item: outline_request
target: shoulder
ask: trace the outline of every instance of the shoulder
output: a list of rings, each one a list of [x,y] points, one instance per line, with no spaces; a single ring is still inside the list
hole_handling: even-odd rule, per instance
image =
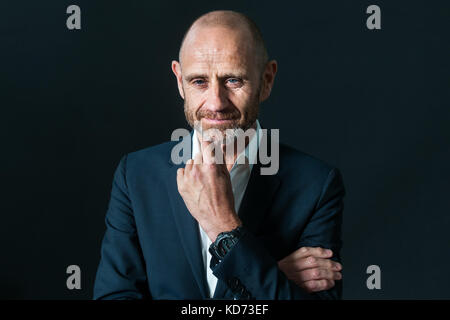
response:
[[[287,182],[291,182],[296,185],[315,185],[318,189],[325,184],[327,180],[336,176],[340,176],[340,173],[338,169],[332,165],[312,155],[284,144],[280,144],[280,161],[278,174],[281,179]]]
[[[151,146],[128,153],[123,155],[119,165],[126,174],[128,178],[135,176],[141,176],[143,175],[150,178],[165,172],[171,167],[170,160],[171,149],[179,142],[177,141],[169,141],[157,145]]]
[[[284,144],[280,144],[280,170],[283,167],[291,172],[293,171],[303,171],[307,169],[316,173],[323,172],[328,172],[335,168],[330,164],[312,155],[302,151],[290,146]]]
[[[147,161],[151,160],[156,161],[161,161],[168,162],[172,148],[180,141],[169,141],[163,143],[141,149],[131,152],[126,155],[128,162],[130,162],[138,164],[143,161]]]

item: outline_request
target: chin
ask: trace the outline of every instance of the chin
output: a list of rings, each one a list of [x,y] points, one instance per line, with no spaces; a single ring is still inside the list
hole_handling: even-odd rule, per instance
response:
[[[235,125],[212,125],[214,126],[208,125],[210,126],[204,126],[201,128],[196,128],[198,132],[202,134],[203,139],[217,143],[227,143],[227,141],[232,141],[237,135],[236,131],[239,127]]]
[[[199,131],[204,131],[212,129],[211,131],[218,130],[222,132],[225,132],[225,130],[230,129],[235,129],[239,128],[239,122],[237,121],[225,121],[221,123],[219,121],[211,120],[205,120],[202,124],[201,121],[196,120],[194,126],[195,129]]]

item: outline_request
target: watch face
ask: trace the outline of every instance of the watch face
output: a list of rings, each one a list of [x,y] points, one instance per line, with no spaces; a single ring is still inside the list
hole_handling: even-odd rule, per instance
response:
[[[226,237],[228,238],[223,239],[222,244],[222,248],[226,250],[227,252],[228,250],[233,244],[234,243],[232,238],[230,237]]]
[[[231,232],[227,232],[229,233],[225,233],[218,236],[217,244],[215,250],[220,259],[223,259],[224,257],[230,249],[235,244],[237,239],[235,234]]]
[[[225,240],[224,238],[221,244],[221,247],[226,250],[228,249],[230,244],[230,240],[229,238],[225,238]]]

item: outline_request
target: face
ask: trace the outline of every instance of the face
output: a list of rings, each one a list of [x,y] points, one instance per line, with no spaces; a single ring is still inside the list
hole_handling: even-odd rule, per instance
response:
[[[254,57],[250,39],[246,34],[221,27],[200,27],[191,30],[185,41],[181,54],[181,65],[175,60],[172,64],[172,69],[177,77],[180,93],[184,100],[184,109],[187,121],[193,128],[206,130],[212,128],[218,129],[224,133],[226,129],[241,129],[245,130],[253,126],[257,117],[259,104],[264,97],[262,93],[264,82],[264,76]]]

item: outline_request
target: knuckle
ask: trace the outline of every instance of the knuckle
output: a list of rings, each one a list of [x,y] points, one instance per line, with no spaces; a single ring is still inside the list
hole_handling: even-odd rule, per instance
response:
[[[320,270],[316,268],[315,269],[311,269],[310,274],[311,277],[314,278],[318,278],[320,275]]]
[[[319,280],[319,282],[318,286],[321,290],[325,290],[323,289],[327,288],[328,283],[327,280]]]
[[[309,248],[307,247],[302,247],[301,249],[300,247],[300,252],[303,253],[304,253],[308,252]]]
[[[330,280],[327,285],[327,289],[333,288],[335,285],[335,281],[334,280]]]
[[[313,265],[315,264],[317,260],[314,256],[311,256],[306,259],[306,263],[309,265]]]
[[[316,288],[317,284],[317,281],[309,281],[305,283],[305,285],[308,289],[312,290]]]

